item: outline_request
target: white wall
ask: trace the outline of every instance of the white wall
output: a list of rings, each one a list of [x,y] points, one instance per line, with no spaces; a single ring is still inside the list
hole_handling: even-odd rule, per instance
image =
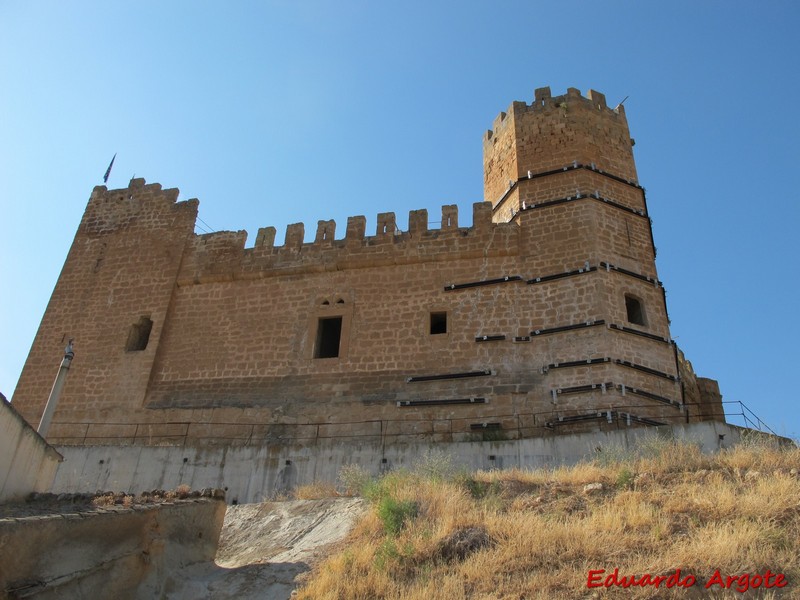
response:
[[[0,501],[21,499],[32,491],[49,491],[57,470],[61,456],[21,417],[7,400],[0,398]]]
[[[598,446],[630,448],[643,436],[663,435],[697,442],[706,453],[738,443],[743,429],[718,422],[699,423],[655,428],[634,428],[627,430],[495,442],[413,443],[383,447],[380,443],[330,443],[311,446],[259,445],[232,447],[167,447],[121,446],[58,447],[66,460],[59,466],[53,492],[92,492],[96,490],[122,491],[132,493],[155,489],[172,489],[181,484],[188,484],[194,489],[209,487],[226,488],[228,502],[248,503],[261,501],[275,492],[318,480],[334,482],[341,466],[356,463],[376,474],[384,470],[412,466],[428,449],[450,454],[454,462],[472,470],[516,467],[531,468],[575,463],[595,453]]]

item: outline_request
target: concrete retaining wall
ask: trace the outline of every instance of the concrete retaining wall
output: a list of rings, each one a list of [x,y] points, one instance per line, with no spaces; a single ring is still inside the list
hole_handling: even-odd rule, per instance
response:
[[[105,598],[148,599],[162,597],[169,583],[171,573],[184,565],[211,560],[215,557],[226,506],[222,500],[200,499],[167,504],[114,507],[91,512],[0,519],[0,598],[35,598],[39,600],[70,598]]]
[[[0,502],[18,499],[34,491],[49,491],[62,456],[44,440],[17,412],[5,398],[0,398]]]
[[[315,481],[335,481],[342,465],[357,463],[375,474],[390,469],[411,466],[429,450],[451,454],[455,463],[470,469],[485,469],[518,467],[529,468],[573,464],[594,453],[598,447],[634,447],[643,436],[661,435],[690,440],[699,444],[706,453],[738,443],[743,428],[716,422],[704,422],[678,426],[651,428],[632,428],[627,430],[492,442],[423,443],[383,446],[379,443],[340,442],[308,446],[268,445],[229,447],[163,447],[121,446],[59,447],[65,458],[58,471],[54,485],[54,492],[72,492],[102,490],[126,490],[130,492],[154,489],[171,489],[181,484],[188,484],[194,489],[217,487],[226,489],[228,502],[245,503],[261,501],[276,492]]]

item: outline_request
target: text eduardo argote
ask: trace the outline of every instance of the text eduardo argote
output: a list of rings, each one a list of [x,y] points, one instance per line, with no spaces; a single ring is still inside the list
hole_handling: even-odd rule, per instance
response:
[[[615,568],[611,573],[603,569],[592,570],[588,571],[587,588],[636,587],[651,587],[658,588],[662,585],[666,588],[691,588],[698,583],[697,578],[692,574],[683,574],[679,568],[669,575],[660,575],[654,576],[650,574],[620,576],[619,569]],[[718,568],[709,579],[702,585],[706,589],[730,589],[743,593],[750,589],[764,588],[768,589],[785,587],[788,583],[783,573],[774,573],[769,569],[762,573],[746,573],[734,575],[723,575]]]

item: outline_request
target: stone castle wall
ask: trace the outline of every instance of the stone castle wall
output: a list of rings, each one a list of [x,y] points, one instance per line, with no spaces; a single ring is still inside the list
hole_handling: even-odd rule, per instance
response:
[[[245,231],[194,235],[198,201],[177,202],[177,192],[135,178],[126,190],[95,188],[13,398],[16,408],[31,422],[41,414],[52,382],[52,368],[67,337],[76,339],[76,357],[50,432],[56,443],[164,443],[189,439],[238,443],[277,439],[415,437],[444,441],[541,436],[582,429],[683,422],[696,417],[720,419],[722,410],[709,395],[693,378],[684,378],[670,333],[664,292],[655,267],[655,251],[643,188],[638,185],[624,111],[607,109],[603,95],[593,91],[584,99],[574,88],[554,99],[544,87],[530,106],[515,102],[484,139],[486,202],[473,205],[473,226],[459,228],[457,207],[442,207],[442,228],[429,230],[427,211],[411,211],[408,232],[397,231],[394,213],[379,214],[376,235],[366,235],[364,216],[349,218],[342,237],[333,221],[319,221],[313,243],[304,243],[304,224],[289,225],[284,246],[274,246],[275,228],[259,229],[254,248],[245,248]],[[686,384],[692,385],[692,405],[686,405]]]

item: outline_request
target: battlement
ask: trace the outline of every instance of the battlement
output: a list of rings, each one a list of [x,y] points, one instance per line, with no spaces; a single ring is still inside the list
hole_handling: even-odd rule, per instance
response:
[[[603,94],[590,89],[584,98],[577,88],[569,88],[565,95],[553,96],[549,87],[536,89],[532,104],[516,101],[494,120],[493,128],[485,133],[483,140],[484,170],[484,199],[496,203],[509,188],[510,184],[522,178],[557,171],[570,164],[589,164],[627,180],[637,180],[631,139],[623,106],[609,107]],[[526,186],[544,189],[549,185],[540,181]]]
[[[244,230],[194,234],[199,203],[196,199],[178,202],[178,189],[163,189],[158,183],[146,184],[144,179],[134,179],[127,188],[108,190],[102,186],[95,187],[82,224],[83,230],[92,236],[115,235],[119,232],[134,238],[169,235],[184,248],[177,279],[178,286],[226,280],[261,278],[295,274],[407,264],[418,264],[461,259],[512,256],[528,253],[549,230],[536,220],[498,218],[488,201],[473,204],[472,226],[460,227],[458,206],[453,204],[441,206],[440,228],[429,228],[429,212],[425,209],[409,211],[407,231],[399,229],[395,212],[378,213],[374,235],[367,235],[366,216],[350,216],[342,232],[334,220],[319,220],[312,241],[306,242],[306,223],[287,224],[284,244],[275,245],[277,230],[271,226],[258,229],[253,247],[246,248],[248,233]],[[570,257],[561,260],[554,258],[549,268],[569,270],[587,259],[621,261],[621,251],[606,255]],[[592,207],[588,197],[578,193],[575,201],[581,201],[587,220]],[[550,198],[542,206],[564,201]],[[642,229],[634,238],[645,235]]]
[[[595,90],[589,89],[585,98],[577,88],[568,88],[567,94],[553,97],[549,86],[535,89],[534,100],[530,105],[520,101],[512,102],[507,112],[500,112],[493,122],[492,129],[487,130],[484,135],[484,143],[490,142],[511,120],[508,115],[515,117],[527,112],[541,113],[559,110],[566,114],[571,109],[586,109],[600,111],[608,116],[625,119],[624,105],[620,104],[613,108],[608,107],[605,95]]]
[[[197,199],[178,202],[179,190],[174,188],[164,190],[159,183],[147,184],[143,178],[131,179],[127,188],[109,190],[104,186],[96,186],[93,190],[81,222],[80,229],[92,235],[101,235],[123,230],[136,225],[150,230],[165,229],[172,229],[177,226],[176,215],[180,215],[179,221],[183,226],[188,221],[195,222],[199,204]]]
[[[253,248],[245,248],[247,231],[223,231],[193,236],[178,280],[180,284],[213,281],[221,279],[261,277],[291,271],[314,271],[441,260],[461,256],[503,255],[516,252],[519,225],[510,223],[493,223],[490,203],[473,204],[473,224],[469,227],[458,227],[458,206],[449,204],[441,207],[441,228],[429,228],[428,211],[423,209],[409,211],[408,231],[399,230],[395,212],[378,213],[375,235],[366,235],[366,218],[362,215],[348,217],[343,237],[336,237],[337,228],[334,220],[318,220],[314,241],[304,242],[306,227],[304,223],[288,224],[283,246],[275,245],[276,227],[259,228]]]
[[[304,248],[344,246],[373,246],[388,242],[397,243],[413,240],[434,239],[447,232],[458,232],[462,237],[482,232],[494,225],[491,221],[491,211],[481,202],[473,205],[473,227],[458,227],[458,205],[445,205],[441,207],[441,227],[430,229],[427,208],[409,211],[408,230],[403,231],[397,227],[397,221],[395,212],[378,213],[375,236],[366,236],[366,218],[362,215],[348,217],[344,238],[336,238],[336,222],[332,220],[318,220],[314,241],[310,243],[304,243],[305,233],[305,223],[291,224],[287,226],[284,246],[275,246],[276,229],[272,227],[260,228],[257,235],[255,248],[267,248],[300,250]],[[200,235],[199,237],[210,237],[218,235],[217,233]]]
[[[102,200],[122,202],[126,200],[130,201],[134,199],[134,193],[138,196],[143,195],[154,198],[159,198],[168,203],[176,203],[179,195],[179,189],[175,188],[171,188],[163,190],[161,184],[157,183],[147,184],[145,178],[135,178],[130,180],[128,187],[124,188],[110,190],[105,186],[94,186],[90,201],[97,201]]]

